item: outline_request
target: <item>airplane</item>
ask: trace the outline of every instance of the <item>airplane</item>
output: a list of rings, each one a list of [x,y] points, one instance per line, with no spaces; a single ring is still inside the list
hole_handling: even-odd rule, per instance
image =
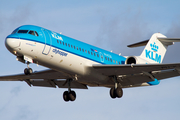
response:
[[[11,34],[6,37],[5,41],[5,45],[8,50],[14,55],[15,55],[17,60],[25,64],[27,64],[27,68],[24,69],[24,73],[15,75],[0,76],[0,81],[24,81],[30,86],[48,87],[57,88],[64,88],[68,89],[63,93],[63,98],[66,102],[70,101],[74,101],[76,98],[76,93],[71,89],[88,89],[88,87],[105,87],[110,88],[110,94],[111,98],[121,98],[123,95],[123,89],[126,88],[158,85],[162,79],[178,76],[180,75],[180,63],[176,63],[164,64],[162,62],[166,52],[169,45],[173,45],[175,41],[176,42],[180,42],[180,38],[168,38],[160,33],[154,33],[150,39],[144,41],[129,45],[128,47],[134,48],[132,47],[146,46],[140,56],[122,56],[114,53],[74,39],[53,31],[40,27],[32,25],[24,25],[15,29]],[[33,72],[32,68],[30,68],[30,63],[33,63],[47,67],[50,69],[39,71]]]

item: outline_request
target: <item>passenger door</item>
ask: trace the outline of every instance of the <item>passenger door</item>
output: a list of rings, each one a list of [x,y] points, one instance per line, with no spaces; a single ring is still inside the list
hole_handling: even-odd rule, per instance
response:
[[[46,30],[41,30],[44,32],[44,36],[45,42],[44,41],[45,45],[44,48],[42,52],[43,54],[48,55],[51,49],[51,43],[52,45],[51,37],[48,31]]]

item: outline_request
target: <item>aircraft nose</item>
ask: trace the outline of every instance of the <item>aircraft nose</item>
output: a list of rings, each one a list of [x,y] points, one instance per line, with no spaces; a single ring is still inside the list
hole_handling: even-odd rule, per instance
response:
[[[6,38],[5,43],[5,44],[8,49],[11,48],[15,48],[20,46],[20,41],[18,36],[16,35],[12,35],[14,36],[10,35]]]

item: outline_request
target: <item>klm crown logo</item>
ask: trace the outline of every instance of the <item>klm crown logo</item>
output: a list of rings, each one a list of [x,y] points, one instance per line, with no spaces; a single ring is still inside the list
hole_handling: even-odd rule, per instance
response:
[[[151,50],[152,50],[156,52],[157,52],[159,48],[156,44],[155,41],[153,45],[152,43],[150,44]]]
[[[156,44],[155,41],[152,45],[152,43],[150,44],[151,50],[145,49],[145,52],[146,58],[150,59],[156,62],[161,63],[161,54],[160,56],[157,52],[159,48]],[[156,53],[155,54],[155,52],[156,52]]]

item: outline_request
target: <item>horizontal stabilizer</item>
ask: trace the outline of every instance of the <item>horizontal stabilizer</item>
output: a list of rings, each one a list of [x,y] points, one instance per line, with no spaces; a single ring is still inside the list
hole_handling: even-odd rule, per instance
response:
[[[130,48],[135,47],[145,46],[148,42],[150,40],[147,40],[143,41],[136,43],[128,45],[127,47],[132,47]]]
[[[167,45],[172,45],[174,41],[175,42],[180,42],[180,38],[166,38],[158,37],[157,39],[162,42],[165,42],[169,44]],[[146,41],[143,41],[136,43],[128,45],[127,47],[133,48],[134,47],[138,47],[147,45],[147,44],[149,40],[144,40]]]
[[[159,40],[163,42],[180,42],[180,38],[156,38]]]

